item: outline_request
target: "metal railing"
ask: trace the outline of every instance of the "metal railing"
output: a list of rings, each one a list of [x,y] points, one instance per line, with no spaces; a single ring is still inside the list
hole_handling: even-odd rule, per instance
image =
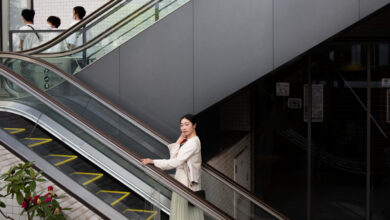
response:
[[[16,51],[17,45],[20,42],[16,41],[14,41],[18,39],[18,35],[22,33],[33,34],[35,35],[35,33],[42,37],[39,41],[40,44],[50,41],[52,39],[47,39],[50,37],[45,37],[45,34],[62,33],[66,31],[66,30],[61,29],[55,30],[38,30],[38,29],[34,31],[32,30],[10,30],[9,33],[9,49],[11,52]]]

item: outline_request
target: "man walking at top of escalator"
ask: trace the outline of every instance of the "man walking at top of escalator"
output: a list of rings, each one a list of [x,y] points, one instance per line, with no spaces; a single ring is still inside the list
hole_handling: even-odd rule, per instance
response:
[[[87,31],[85,26],[68,37],[66,40],[69,49],[72,49],[83,45],[86,41],[91,38],[90,32]],[[72,58],[73,57],[71,65],[71,72],[72,74],[76,72],[78,68],[82,68],[86,66],[88,63],[88,58],[87,51],[85,50],[83,51],[72,55]],[[73,8],[73,16],[74,20],[71,24],[71,27],[79,22],[85,17],[86,13],[85,8],[81,6],[77,6]],[[84,36],[85,38],[85,42],[84,41]]]
[[[61,25],[61,21],[59,17],[55,16],[49,16],[47,19],[48,29],[51,30],[58,30],[59,26]],[[60,41],[62,42],[58,43],[54,46],[46,50],[45,52],[50,53],[61,52],[67,50],[65,41]],[[48,40],[51,40],[58,36],[61,33],[59,32],[50,32],[48,36]]]
[[[80,46],[83,44],[83,31],[81,30],[77,32],[76,32],[69,36],[66,40],[68,44],[70,49]],[[72,22],[70,26],[73,26],[79,22],[85,17],[86,13],[85,8],[81,6],[77,6],[73,8],[73,17],[74,21]]]
[[[34,22],[35,11],[30,9],[24,9],[21,14],[23,21],[26,24],[19,29],[20,30],[24,30],[33,31],[30,33],[31,32],[26,33],[26,32],[18,34],[19,39],[18,50],[20,51],[29,49],[37,46],[40,44],[41,36],[37,33],[35,29]]]

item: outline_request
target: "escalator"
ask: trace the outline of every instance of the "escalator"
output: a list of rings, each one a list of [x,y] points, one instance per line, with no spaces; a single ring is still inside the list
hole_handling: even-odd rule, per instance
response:
[[[0,127],[5,131],[23,144],[25,148],[37,154],[41,159],[46,161],[52,166],[56,168],[68,177],[83,187],[96,197],[106,203],[106,209],[113,209],[118,212],[115,214],[97,210],[99,212],[103,212],[105,217],[109,217],[117,219],[152,219],[158,214],[160,209],[156,208],[149,202],[101,169],[73,150],[57,138],[50,134],[37,124],[19,115],[8,112],[0,112]],[[33,158],[24,158],[28,160]],[[163,213],[166,219],[167,215]]]
[[[97,202],[106,203],[106,208],[99,208],[99,212],[104,213],[105,218],[120,219],[165,219],[169,213],[170,199],[172,192],[176,192],[204,211],[205,215],[213,219],[231,219],[231,217],[218,209],[210,203],[199,198],[190,190],[183,186],[168,175],[155,168],[142,166],[138,158],[120,144],[109,138],[106,134],[84,120],[17,74],[1,66],[0,71],[2,81],[11,85],[15,92],[23,95],[16,97],[12,95],[2,98],[0,107],[1,117],[1,139],[3,143],[10,139],[8,135],[13,135],[18,141],[5,145],[11,148],[21,145],[25,147],[10,149],[18,154],[23,151],[25,159],[31,156],[28,160],[32,160],[41,163],[49,164],[41,167],[44,171],[53,167],[65,175],[65,177],[51,177],[61,183],[67,178],[71,179],[71,184],[78,183],[83,189],[66,185],[69,191],[77,195],[92,206]],[[88,191],[88,193],[78,192],[81,190]],[[35,154],[39,156],[31,157]]]
[[[96,127],[120,144],[133,155],[140,155],[135,157],[165,158],[169,157],[168,152],[166,147],[167,141],[156,133],[154,133],[128,114],[103,98],[99,96],[76,79],[48,63],[31,57],[14,54],[4,54],[0,54],[1,62],[9,68],[15,71],[23,78],[36,86],[52,99],[64,108],[68,108],[80,117],[81,120]],[[203,186],[206,190],[207,200],[212,204],[236,219],[287,219],[287,218],[256,198],[250,193],[235,183],[227,179],[212,168],[204,165],[203,170]],[[11,96],[5,99],[20,100],[29,99],[30,94],[23,91],[16,87],[8,80],[4,79],[2,85],[9,95]],[[0,106],[7,106],[7,103],[0,102]],[[223,190],[223,194],[218,193],[216,189]],[[221,200],[222,196],[229,199]],[[51,112],[45,112],[50,116]]]
[[[25,54],[32,54],[53,64],[69,74],[73,75],[130,39],[138,33],[156,22],[173,11],[186,4],[189,0],[134,1],[113,1],[103,6],[95,12],[50,42],[28,51],[24,51]],[[59,77],[55,74],[47,72],[44,68],[29,76],[30,82],[34,81],[36,86],[42,89],[51,89],[60,100],[64,104],[84,117],[88,118],[90,122],[94,122],[117,140],[126,145],[142,157],[159,158],[169,158],[169,153],[165,146],[170,141],[155,132],[149,132],[150,128],[125,112],[111,102],[101,97],[95,100],[90,98],[89,95],[82,94],[76,89],[69,90],[67,84],[61,85],[67,76]],[[241,198],[256,207],[253,213],[257,212],[261,214],[263,209],[268,209],[273,213],[272,208],[265,204],[251,193],[205,163],[203,169],[210,177],[210,185],[220,184],[226,186],[231,201],[229,204],[213,201],[233,216],[238,215],[239,211],[235,211],[234,204]],[[70,35],[76,32],[81,32],[85,35],[89,31],[93,37],[85,40],[85,44],[69,51],[48,54],[44,51],[49,49],[65,39]],[[21,61],[13,61],[9,64],[3,63],[16,72],[26,71],[19,69]],[[148,133],[141,138],[137,137],[139,130]],[[98,102],[105,102],[109,107],[102,107]],[[78,85],[83,85],[80,81],[76,81]],[[14,89],[8,89],[10,94]],[[133,143],[135,142],[142,143],[141,145]],[[90,93],[94,90],[88,89]],[[68,96],[61,95],[65,93]]]

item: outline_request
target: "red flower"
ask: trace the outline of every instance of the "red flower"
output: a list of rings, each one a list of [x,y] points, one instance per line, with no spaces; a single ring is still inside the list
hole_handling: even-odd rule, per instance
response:
[[[49,196],[43,201],[46,203],[50,202],[51,200],[51,196]]]
[[[21,206],[22,208],[27,209],[28,209],[29,203],[31,201],[31,197],[30,196],[28,200],[26,200],[26,197],[24,197],[24,200]]]
[[[28,207],[28,204],[26,200],[24,200],[21,207],[25,209],[29,208]]]
[[[48,193],[43,196],[45,197],[49,195],[51,196],[49,197],[55,196],[53,197],[57,197],[56,193],[55,195],[53,191],[53,186],[49,186],[48,189]]]
[[[38,198],[41,197],[39,195],[35,195],[33,199],[33,203],[36,204],[40,204],[41,202],[42,201]]]

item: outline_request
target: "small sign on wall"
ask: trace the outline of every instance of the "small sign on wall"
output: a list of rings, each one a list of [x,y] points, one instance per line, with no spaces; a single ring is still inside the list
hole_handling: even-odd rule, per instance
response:
[[[323,120],[323,115],[324,111],[323,104],[323,85],[321,84],[312,84],[312,122],[322,122]],[[307,122],[308,120],[308,86],[306,83],[304,86],[304,121]]]
[[[302,107],[302,99],[300,98],[288,98],[288,108],[291,109],[301,109]]]
[[[280,82],[276,83],[276,96],[289,96],[290,84],[289,82]]]

